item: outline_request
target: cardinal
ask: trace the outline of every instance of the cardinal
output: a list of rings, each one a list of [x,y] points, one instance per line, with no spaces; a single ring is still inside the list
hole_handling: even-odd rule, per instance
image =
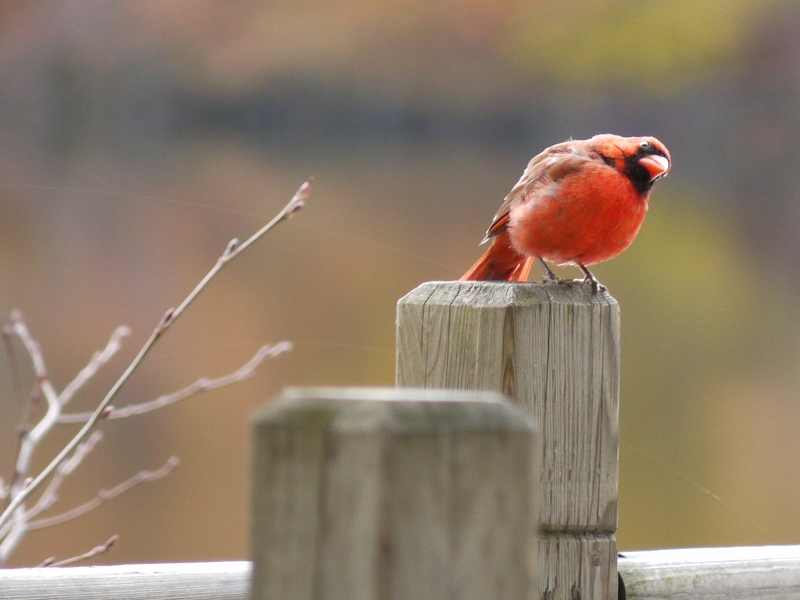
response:
[[[545,261],[580,267],[585,276],[581,282],[591,284],[594,293],[604,289],[587,267],[616,257],[633,242],[647,213],[649,196],[654,183],[668,174],[671,164],[670,153],[660,141],[652,137],[623,137],[611,134],[599,134],[587,140],[572,140],[549,147],[530,161],[521,178],[506,197],[481,243],[492,242],[487,251],[460,280],[527,281],[532,265],[537,258],[544,267],[544,282],[566,283],[556,276]]]

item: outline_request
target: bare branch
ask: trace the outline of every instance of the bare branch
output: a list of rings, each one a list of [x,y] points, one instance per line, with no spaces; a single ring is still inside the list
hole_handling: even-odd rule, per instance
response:
[[[114,535],[106,542],[81,555],[76,556],[71,558],[56,562],[54,557],[46,559],[38,568],[53,567],[61,567],[73,564],[93,557],[97,555],[105,553],[109,551],[119,539],[119,535]]]
[[[64,523],[74,519],[98,507],[105,502],[125,492],[133,487],[142,483],[154,481],[168,475],[179,463],[179,459],[173,455],[161,468],[153,471],[144,470],[114,487],[109,490],[101,490],[95,498],[64,513],[32,521],[27,524],[28,530],[36,530]]]
[[[97,429],[85,442],[79,445],[72,457],[66,460],[61,464],[39,499],[34,506],[29,509],[25,514],[25,520],[27,521],[50,508],[57,502],[58,498],[57,492],[66,477],[71,474],[89,453],[103,438],[103,433]],[[0,538],[4,535],[0,530]]]
[[[106,346],[102,351],[94,353],[90,361],[68,385],[63,390],[59,396],[59,399],[62,407],[67,404],[78,390],[104,365],[118,352],[121,347],[121,339],[131,334],[131,329],[126,326],[120,326],[115,329],[110,338]]]
[[[21,505],[12,512],[8,521],[0,528],[4,531],[0,545],[0,565],[4,564],[7,559],[19,543],[27,531],[26,524],[24,520],[25,511],[24,510],[24,505]]]
[[[0,538],[3,542],[0,546],[0,563],[4,561],[11,553],[24,534],[28,531],[28,522],[31,518],[52,507],[58,499],[57,492],[66,477],[73,472],[76,468],[103,437],[102,431],[95,431],[85,442],[79,445],[72,457],[62,463],[36,503],[31,509],[26,511],[21,507],[15,520],[10,521],[0,528]],[[26,483],[30,482],[30,478]]]
[[[2,329],[2,337],[8,359],[11,376],[11,382],[17,402],[21,407],[22,399],[21,379],[19,370],[19,366],[11,337],[14,331],[9,327],[5,325]]]
[[[111,419],[119,419],[137,415],[156,410],[197,394],[246,380],[253,375],[258,367],[268,359],[272,358],[292,349],[292,344],[286,340],[272,346],[266,345],[261,347],[251,359],[234,372],[217,378],[211,379],[206,377],[199,379],[189,386],[170,394],[163,395],[153,400],[127,406],[123,408],[109,408],[106,418]],[[80,413],[62,414],[58,423],[78,423],[87,421],[91,416],[90,411]]]
[[[305,201],[310,194],[313,178],[309,178],[298,190],[286,206],[268,223],[240,245],[236,238],[230,241],[224,252],[215,265],[180,305],[176,309],[168,311],[163,321],[163,328],[167,327],[178,318],[223,267],[278,224],[289,219],[305,206]]]
[[[14,309],[11,314],[12,323],[11,330],[19,337],[26,349],[31,359],[35,374],[38,380],[42,382],[49,381],[47,371],[42,353],[39,344],[31,335],[23,318],[21,311]],[[48,403],[57,399],[57,395],[51,384],[48,389],[52,391],[51,397],[48,397]],[[47,396],[48,392],[43,387],[43,391]]]
[[[9,496],[11,492],[24,477],[25,473],[20,471],[20,463],[19,459],[21,450],[27,438],[30,431],[30,419],[34,409],[37,404],[40,397],[40,389],[38,383],[32,389],[29,398],[24,407],[22,417],[20,423],[17,428],[16,443],[14,458],[14,471],[11,485],[9,489]]]
[[[19,338],[29,354],[37,380],[38,387],[46,398],[48,405],[47,412],[32,430],[26,433],[21,433],[20,447],[16,463],[17,478],[12,486],[12,497],[16,494],[21,478],[27,474],[28,468],[33,451],[41,439],[55,424],[60,413],[60,404],[57,393],[49,379],[44,359],[37,341],[33,339],[27,327],[19,310],[13,310],[11,316],[12,322],[11,329]]]
[[[50,382],[39,344],[31,335],[20,311],[13,311],[12,316],[12,326],[4,328],[4,334],[18,336],[30,356],[36,376],[36,381],[24,410],[21,422],[18,428],[16,455],[14,461],[14,477],[11,485],[0,496],[9,503],[33,481],[26,477],[32,455],[41,439],[50,431],[60,413],[65,397],[67,401],[85,381],[118,350],[120,338],[129,333],[128,328],[118,327],[103,352],[95,354],[87,367],[83,369],[74,382],[59,396]],[[53,506],[57,500],[57,492],[65,477],[71,473],[102,437],[101,432],[95,431],[86,441],[78,446],[73,456],[61,464],[46,489],[32,509],[26,511],[24,504],[20,504],[15,513],[0,529],[0,565],[11,554],[27,531],[29,519]],[[48,411],[32,432],[29,425],[30,415],[43,392],[48,400]]]
[[[36,476],[32,482],[13,497],[0,517],[0,529],[13,517],[16,511],[35,490],[56,471],[58,467],[76,448],[95,426],[119,391],[136,370],[160,337],[194,300],[220,270],[236,256],[279,223],[289,218],[304,206],[311,189],[311,179],[301,186],[286,206],[268,223],[241,245],[231,243],[209,272],[176,309],[169,309],[149,337],[136,356],[99,404],[89,419],[51,462]]]
[[[70,474],[81,464],[84,459],[95,446],[103,439],[103,435],[102,431],[95,431],[87,440],[79,445],[72,457],[64,461],[60,466],[58,471],[62,476],[66,476]]]

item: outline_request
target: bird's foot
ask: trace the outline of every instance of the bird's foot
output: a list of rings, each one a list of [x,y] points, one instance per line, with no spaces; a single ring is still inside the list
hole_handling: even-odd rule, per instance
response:
[[[585,277],[579,280],[567,279],[563,279],[557,276],[540,257],[540,261],[544,269],[544,273],[542,279],[543,283],[547,284],[566,285],[591,285],[593,296],[601,292],[605,292],[607,288],[601,284],[585,266],[578,264],[579,268],[584,272]]]
[[[591,285],[593,295],[596,295],[600,292],[604,292],[608,289],[598,281],[595,277],[586,267],[582,265],[578,265],[580,269],[584,272],[585,276],[580,282],[584,285]]]
[[[572,285],[574,282],[574,280],[561,278],[553,274],[549,274],[545,273],[542,278],[542,283],[546,284],[565,285]]]
[[[586,285],[591,285],[592,291],[592,295],[596,295],[599,293],[608,291],[606,290],[608,289],[595,278],[588,279],[584,278],[585,279],[579,280],[581,284]]]
[[[557,276],[544,261],[543,259],[539,258],[540,261],[544,269],[543,277],[542,278],[542,282],[546,284],[567,285],[571,284],[572,280],[563,279]]]

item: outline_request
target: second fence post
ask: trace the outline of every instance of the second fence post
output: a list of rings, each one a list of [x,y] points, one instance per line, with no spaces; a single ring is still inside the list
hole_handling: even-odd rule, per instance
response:
[[[536,500],[537,436],[529,420],[498,394],[387,388],[303,388],[285,390],[281,397],[254,416],[253,541],[252,599],[263,600],[519,600],[528,596],[533,586]]]
[[[421,285],[399,301],[397,316],[397,386],[492,390],[502,391],[534,419],[541,432],[542,456],[540,479],[540,535],[537,549],[539,569],[537,600],[617,599],[617,549],[614,535],[617,528],[619,420],[619,309],[615,300],[605,292],[593,296],[590,287],[488,282],[431,282]]]

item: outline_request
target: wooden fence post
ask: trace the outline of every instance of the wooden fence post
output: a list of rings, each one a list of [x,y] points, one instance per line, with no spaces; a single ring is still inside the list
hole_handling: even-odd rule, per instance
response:
[[[442,600],[518,600],[530,594],[535,566],[535,480],[538,472],[536,438],[530,420],[495,393],[381,388],[312,388],[286,390],[281,397],[254,416],[254,457],[252,546],[253,556],[252,598],[259,600]]]
[[[532,597],[545,600],[617,599],[617,549],[614,534],[617,528],[619,421],[619,310],[616,301],[605,292],[592,296],[590,287],[488,282],[431,282],[421,285],[399,301],[397,316],[397,386],[492,390],[502,391],[534,419],[541,432],[540,518],[538,591]]]

